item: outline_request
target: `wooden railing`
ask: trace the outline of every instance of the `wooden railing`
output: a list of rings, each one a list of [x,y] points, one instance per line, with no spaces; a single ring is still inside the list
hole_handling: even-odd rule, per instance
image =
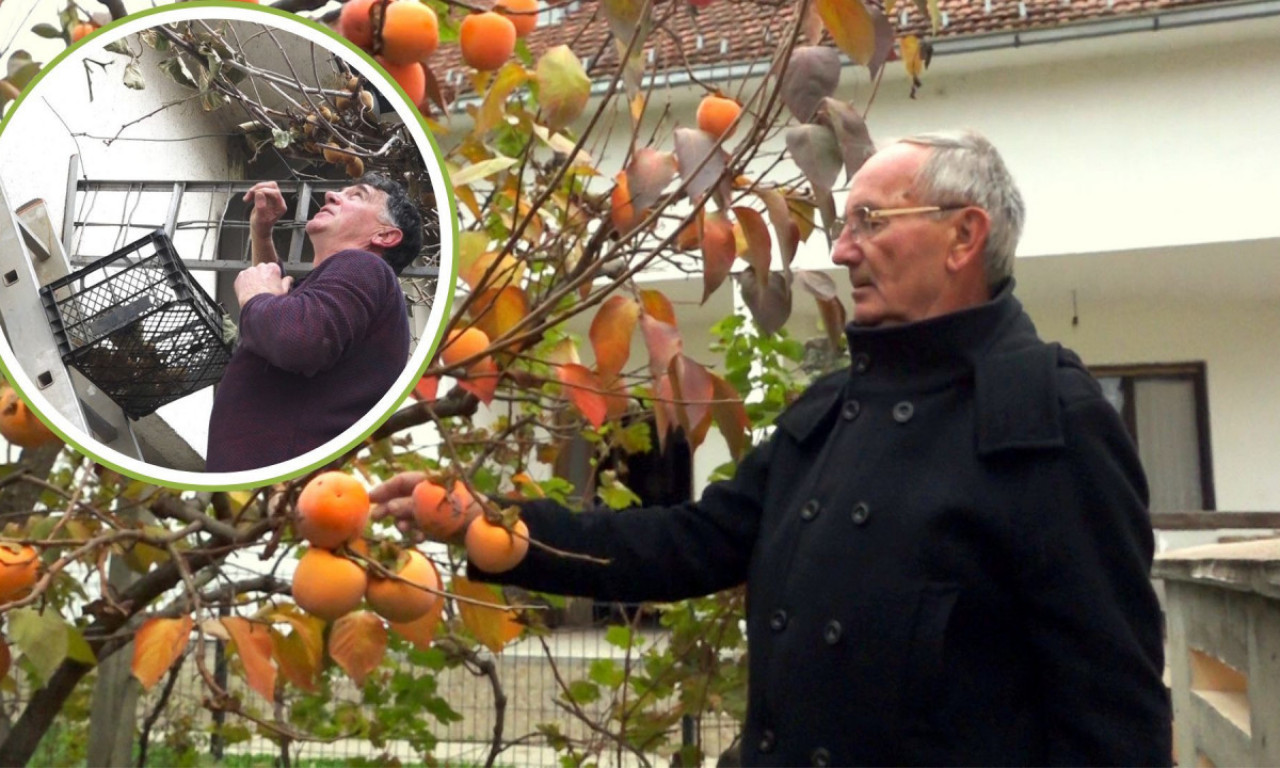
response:
[[[1171,676],[1175,726],[1175,749],[1178,766],[1280,766],[1280,537],[1223,544],[1214,544],[1169,551],[1157,557],[1152,576],[1164,580],[1166,595],[1167,653]],[[1191,513],[1184,515],[1153,515],[1153,526],[1164,530],[1280,528],[1280,513]]]

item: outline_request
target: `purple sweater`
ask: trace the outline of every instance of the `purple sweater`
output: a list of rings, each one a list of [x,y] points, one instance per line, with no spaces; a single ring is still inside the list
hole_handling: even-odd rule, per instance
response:
[[[209,429],[206,472],[230,472],[262,467],[292,459],[331,440],[368,413],[401,373],[408,362],[410,338],[405,299],[393,269],[378,255],[362,250],[345,250],[327,258],[285,296],[258,295],[246,302],[241,311],[239,343],[216,390]]]

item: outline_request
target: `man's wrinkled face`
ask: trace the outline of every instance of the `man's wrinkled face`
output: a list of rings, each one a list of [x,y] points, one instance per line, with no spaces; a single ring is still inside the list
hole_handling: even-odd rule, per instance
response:
[[[913,189],[914,181],[930,152],[929,147],[900,143],[891,145],[872,156],[855,175],[847,199],[844,226],[832,250],[832,262],[847,268],[853,287],[853,322],[860,326],[893,325],[921,320],[944,313],[940,308],[947,279],[945,261],[952,231],[947,213],[908,214],[875,221],[869,226],[857,228],[852,211],[860,206],[875,210],[900,209],[935,205],[936,201],[919,199]]]
[[[384,192],[366,184],[356,184],[335,192],[331,191],[325,193],[325,204],[306,224],[306,231],[313,239],[318,236],[355,244],[372,240],[375,235],[387,229],[394,229],[394,225],[387,222],[385,211],[387,198]]]

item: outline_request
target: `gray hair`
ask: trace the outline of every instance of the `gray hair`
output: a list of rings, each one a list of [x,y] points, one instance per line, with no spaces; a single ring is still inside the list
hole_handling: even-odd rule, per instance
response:
[[[933,148],[915,180],[915,190],[920,199],[934,205],[975,205],[986,210],[990,217],[991,225],[984,252],[984,268],[988,286],[993,290],[1012,275],[1016,250],[1025,218],[1025,207],[1020,192],[997,150],[986,138],[975,132],[965,130],[923,133],[901,138],[900,142]]]

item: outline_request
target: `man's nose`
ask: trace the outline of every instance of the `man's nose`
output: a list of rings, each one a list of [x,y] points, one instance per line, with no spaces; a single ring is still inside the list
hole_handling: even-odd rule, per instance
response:
[[[861,262],[864,255],[861,248],[848,228],[843,228],[833,246],[831,257],[833,263],[843,266],[853,266]]]
[[[330,190],[325,192],[325,200],[326,204],[331,203],[335,203],[340,200],[340,196],[334,191]]]

